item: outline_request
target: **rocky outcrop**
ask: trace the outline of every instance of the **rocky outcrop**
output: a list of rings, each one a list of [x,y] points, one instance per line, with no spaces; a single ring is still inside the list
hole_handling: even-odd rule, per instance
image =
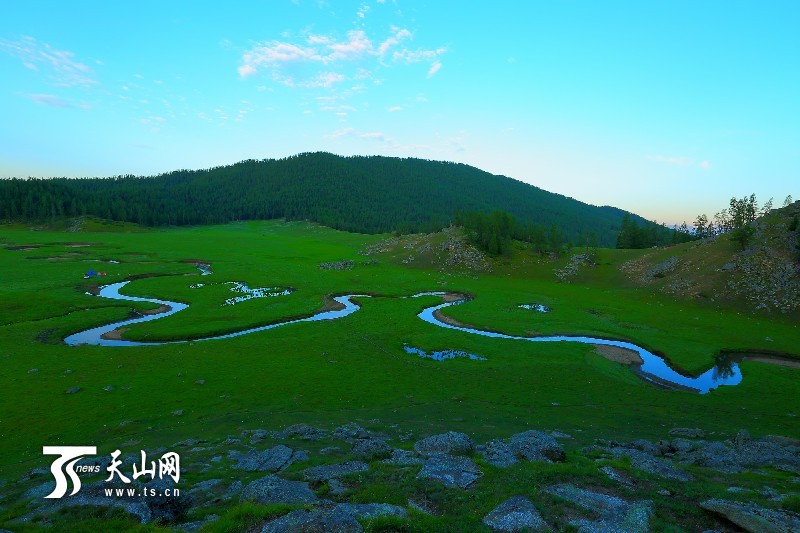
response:
[[[746,531],[754,533],[783,533],[795,531],[800,531],[800,515],[786,511],[779,511],[763,508],[753,503],[736,502],[716,499],[703,501],[700,505],[702,508],[721,516],[737,525]]]
[[[309,468],[303,471],[304,478],[310,481],[323,481],[355,473],[364,472],[368,470],[369,466],[365,463],[358,461],[350,461],[342,463],[325,465]]]
[[[536,508],[531,501],[523,496],[515,496],[502,503],[484,517],[483,523],[495,531],[511,532],[524,531],[545,531],[549,529]]]
[[[443,454],[464,455],[472,453],[474,446],[471,438],[467,434],[451,431],[443,434],[433,435],[417,442],[414,446],[414,451],[419,454],[425,456],[429,456],[435,454]]]
[[[274,475],[269,475],[251,482],[247,485],[242,492],[240,498],[241,502],[249,501],[265,505],[272,504],[304,504],[315,503],[318,499],[314,492],[309,488],[308,483],[285,480]]]
[[[584,519],[576,519],[568,522],[581,532],[592,533],[600,531],[608,532],[645,533],[649,531],[649,518],[653,511],[651,502],[628,502],[617,497],[582,489],[570,484],[563,484],[546,488],[545,491],[553,495],[568,501],[584,509],[595,512],[597,516],[594,520]]]
[[[407,516],[406,510],[400,506],[385,504],[340,504],[329,510],[297,510],[267,523],[262,529],[262,533],[319,532],[355,533],[362,532],[363,528],[357,519],[369,519],[386,516],[392,516],[403,518]]]
[[[357,441],[353,446],[352,451],[353,455],[363,460],[368,461],[388,458],[392,456],[392,448],[382,440],[376,439],[363,439]]]
[[[421,479],[428,479],[442,483],[448,487],[465,489],[482,476],[483,474],[474,462],[468,458],[459,456],[454,456],[443,454],[437,454],[429,457],[425,462],[417,477]]]
[[[259,471],[260,472],[278,472],[284,470],[293,463],[303,458],[303,455],[295,454],[291,448],[283,445],[278,445],[273,448],[261,451],[252,450],[246,453],[232,452],[228,455],[236,461],[235,468],[249,472]]]
[[[563,461],[566,457],[565,451],[552,435],[541,431],[532,430],[513,435],[508,441],[496,439],[488,442],[478,449],[488,463],[494,466],[507,467],[521,460],[548,462]]]

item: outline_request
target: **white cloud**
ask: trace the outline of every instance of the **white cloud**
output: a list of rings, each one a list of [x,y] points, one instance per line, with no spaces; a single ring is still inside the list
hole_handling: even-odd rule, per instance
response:
[[[413,37],[408,29],[392,27],[393,34],[381,43],[377,52],[380,57],[382,57],[388,52],[390,48],[401,43],[403,40],[410,39]]]
[[[90,105],[83,103],[76,103],[62,98],[56,95],[48,94],[29,94],[21,93],[24,97],[39,105],[45,106],[65,108],[70,108],[89,109]]]
[[[253,66],[248,64],[244,64],[239,67],[238,68],[239,75],[244,78],[253,75],[257,73],[257,70]]]
[[[261,73],[279,83],[292,87],[327,88],[346,80],[359,80],[372,79],[376,85],[380,81],[374,78],[373,72],[378,68],[429,62],[428,77],[433,76],[441,67],[440,57],[448,50],[443,47],[428,49],[409,49],[404,43],[413,39],[413,34],[407,29],[392,26],[388,37],[374,42],[363,29],[350,30],[342,40],[333,35],[307,34],[300,40],[285,39],[260,42],[244,52],[237,70],[240,78],[249,78]],[[333,68],[337,69],[335,75],[329,72]]]
[[[708,160],[704,160],[700,162],[699,167],[704,170],[707,170],[711,168],[711,164]]]
[[[393,140],[382,132],[361,132],[351,127],[347,127],[336,131],[330,134],[329,137],[333,138],[350,137],[354,137],[363,139],[374,140],[386,143],[393,143]]]
[[[671,156],[657,155],[648,156],[648,159],[659,163],[671,165],[676,166],[686,166],[692,164],[692,159],[684,156]]]
[[[402,110],[403,108],[400,106],[392,106],[387,109],[389,113],[390,112],[397,112]]]
[[[331,72],[327,72],[321,74],[312,80],[303,83],[302,85],[309,88],[318,87],[323,87],[328,88],[345,80],[345,76],[339,73]]]
[[[17,41],[0,40],[0,49],[11,55],[20,59],[26,68],[39,72],[45,72],[55,85],[66,87],[90,87],[98,83],[94,77],[93,70],[85,64],[75,60],[75,54],[69,51],[58,50],[46,43],[42,43],[31,37],[24,37]]]

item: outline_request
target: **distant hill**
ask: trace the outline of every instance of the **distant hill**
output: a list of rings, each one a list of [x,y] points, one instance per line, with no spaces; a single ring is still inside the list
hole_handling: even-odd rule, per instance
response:
[[[53,217],[87,215],[154,226],[208,224],[250,219],[307,219],[333,228],[363,233],[435,231],[449,224],[457,211],[507,211],[520,222],[548,227],[553,223],[568,240],[577,243],[592,231],[601,245],[614,246],[625,211],[609,206],[596,207],[504,176],[494,175],[464,164],[392,157],[343,157],[327,153],[306,153],[280,160],[251,160],[206,170],[181,170],[153,177],[118,176],[113,178],[0,180],[0,220],[45,220]],[[634,215],[632,219],[644,224],[644,219]]]

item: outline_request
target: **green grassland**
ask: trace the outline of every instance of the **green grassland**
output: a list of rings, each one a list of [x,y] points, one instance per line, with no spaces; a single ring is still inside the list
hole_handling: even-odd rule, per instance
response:
[[[598,267],[583,272],[571,283],[558,282],[552,272],[566,261],[541,258],[519,245],[511,261],[493,260],[492,272],[444,271],[436,264],[403,265],[400,252],[364,257],[358,251],[387,237],[345,233],[306,223],[273,221],[158,230],[124,226],[75,233],[4,226],[0,232],[0,330],[0,478],[11,479],[43,463],[41,446],[96,444],[101,455],[128,444],[131,449],[164,446],[189,437],[215,439],[247,429],[281,427],[298,421],[329,428],[348,422],[393,424],[421,435],[450,430],[466,431],[479,441],[529,429],[562,430],[584,445],[599,437],[617,439],[662,438],[672,426],[701,427],[721,440],[746,427],[753,435],[776,434],[800,438],[800,370],[754,362],[742,362],[743,383],[702,395],[660,388],[639,379],[626,367],[599,357],[591,346],[568,343],[538,344],[480,337],[427,324],[415,316],[421,309],[441,301],[438,297],[393,298],[433,290],[465,292],[475,299],[447,309],[445,314],[471,325],[518,335],[585,334],[627,340],[663,354],[690,374],[708,370],[720,349],[755,349],[800,354],[800,332],[796,316],[758,314],[701,300],[680,300],[630,282],[617,267],[645,251],[600,250]],[[132,281],[122,292],[130,295],[186,302],[191,307],[171,317],[129,327],[124,338],[148,341],[197,338],[311,314],[322,307],[328,294],[374,294],[358,300],[363,309],[341,320],[297,324],[225,340],[142,347],[67,346],[61,341],[67,334],[127,317],[134,305],[85,295],[92,286],[144,274],[156,275]],[[244,281],[252,287],[293,287],[292,295],[250,300],[230,307],[221,305],[231,294],[227,281]],[[403,352],[404,343],[427,350],[460,349],[486,357],[487,361],[421,359]],[[352,270],[322,270],[320,262],[354,260]],[[552,307],[552,314],[517,309],[518,304],[536,302]],[[201,277],[193,261],[210,262],[214,274]],[[83,280],[83,273],[90,269],[106,271],[107,277]],[[64,394],[70,387],[81,387],[78,394]],[[139,311],[157,307],[143,302]]]

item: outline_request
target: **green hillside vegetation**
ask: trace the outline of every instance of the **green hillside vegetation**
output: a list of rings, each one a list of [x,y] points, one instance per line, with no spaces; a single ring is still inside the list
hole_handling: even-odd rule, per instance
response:
[[[167,525],[142,525],[119,509],[75,507],[35,516],[43,498],[30,495],[51,478],[41,445],[97,444],[101,456],[120,448],[124,458],[138,459],[139,450],[174,449],[182,454],[181,488],[222,480],[209,493],[198,491],[182,522],[212,520],[201,531],[260,530],[265,520],[305,507],[245,503],[224,494],[235,481],[249,483],[266,473],[237,470],[230,453],[283,445],[308,452],[310,461],[289,466],[279,477],[302,482],[307,467],[363,458],[351,451],[351,445],[334,439],[312,441],[268,433],[301,422],[329,431],[342,424],[355,423],[384,435],[393,447],[409,449],[422,437],[451,430],[467,432],[478,444],[531,429],[558,431],[567,454],[564,463],[520,463],[505,469],[490,465],[477,453],[470,456],[484,474],[467,492],[417,478],[418,466],[395,467],[368,458],[369,470],[341,478],[346,492],[337,495],[328,481],[311,483],[316,495],[338,502],[407,504],[420,501],[426,512],[409,509],[409,518],[363,521],[366,530],[486,531],[480,519],[506,498],[522,493],[531,498],[553,529],[567,529],[573,517],[596,517],[544,492],[545,487],[567,482],[632,501],[653,501],[650,528],[657,531],[725,530],[725,523],[697,507],[698,500],[731,497],[728,486],[747,491],[733,496],[771,508],[780,508],[763,487],[785,494],[796,492],[795,474],[767,468],[733,474],[699,466],[683,467],[695,480],[683,483],[645,472],[625,458],[609,458],[589,447],[598,439],[663,441],[672,427],[702,428],[710,441],[732,440],[743,427],[755,438],[771,434],[799,438],[800,384],[797,368],[747,360],[740,364],[744,381],[703,394],[661,388],[636,376],[626,365],[604,358],[591,345],[556,343],[539,344],[482,337],[430,325],[415,316],[423,308],[441,302],[439,297],[399,298],[426,290],[467,293],[473,300],[447,309],[445,315],[462,323],[516,335],[581,334],[627,340],[663,354],[679,369],[694,376],[709,369],[723,349],[779,352],[799,362],[799,314],[755,311],[746,299],[677,298],[662,290],[673,278],[670,272],[648,284],[630,278],[628,266],[638,261],[660,264],[671,255],[716,266],[741,253],[728,235],[653,251],[576,247],[566,254],[540,253],[534,244],[512,239],[509,257],[481,252],[462,228],[448,227],[437,233],[364,235],[337,231],[307,222],[241,222],[212,226],[153,229],[89,218],[66,222],[59,232],[21,224],[0,227],[0,279],[14,281],[0,284],[0,428],[0,528],[25,531],[56,530],[165,530]],[[158,307],[154,304],[113,301],[85,294],[97,285],[132,278],[122,293],[189,303],[190,307],[170,317],[127,327],[122,338],[148,341],[198,338],[315,313],[333,294],[358,293],[362,310],[340,320],[302,323],[225,340],[142,347],[65,346],[63,336]],[[293,287],[293,294],[223,306],[234,280],[256,287]],[[424,350],[462,350],[487,359],[433,361],[405,353],[404,344]],[[759,220],[753,243],[773,230],[788,232],[794,219],[789,208]],[[630,479],[633,488],[618,485],[597,468],[614,467]],[[542,313],[520,308],[519,304],[544,304],[553,311]],[[210,263],[214,274],[201,276],[195,263]],[[89,269],[107,272],[104,278],[82,278]]]
[[[16,179],[0,181],[0,219],[52,223],[61,217],[92,215],[110,220],[131,222],[150,226],[216,224],[234,221],[280,219],[314,221],[332,228],[363,233],[436,231],[452,223],[457,211],[487,213],[501,209],[516,218],[520,227],[550,229],[553,224],[564,240],[581,245],[592,232],[601,245],[614,246],[624,215],[641,224],[648,224],[642,218],[609,206],[597,207],[506,177],[494,175],[466,165],[409,158],[375,157],[342,157],[326,153],[308,153],[278,160],[251,160],[206,170],[181,170],[153,177],[120,176],[106,179]]]
[[[727,229],[719,223],[714,230],[709,231],[707,225],[702,232],[703,239],[685,245],[649,251],[621,266],[633,283],[676,296],[706,301],[722,306],[756,309],[762,312],[796,313],[800,307],[800,234],[797,221],[800,216],[800,201],[779,209],[771,209],[757,218],[753,209],[749,221],[729,225]]]

